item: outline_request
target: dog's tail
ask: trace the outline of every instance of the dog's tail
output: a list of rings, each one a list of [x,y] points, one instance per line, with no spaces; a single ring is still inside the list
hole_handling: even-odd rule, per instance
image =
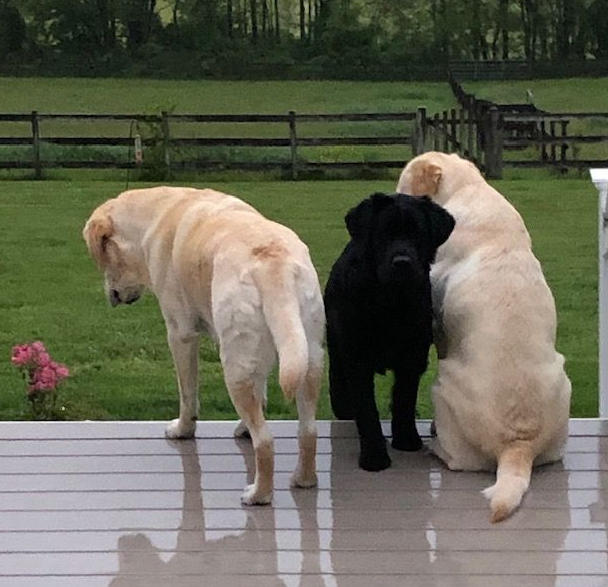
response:
[[[295,282],[297,267],[291,266],[283,266],[272,276],[261,279],[259,284],[262,291],[263,302],[263,312],[268,326],[273,338],[279,359],[279,384],[286,398],[290,400],[294,398],[297,391],[302,388],[308,370],[309,362],[308,342],[301,317],[298,291]]]
[[[530,444],[525,441],[515,441],[506,447],[498,458],[497,477],[495,484],[483,490],[484,497],[490,499],[491,517],[492,524],[501,521],[508,517],[519,505],[529,486],[533,462],[533,457]]]

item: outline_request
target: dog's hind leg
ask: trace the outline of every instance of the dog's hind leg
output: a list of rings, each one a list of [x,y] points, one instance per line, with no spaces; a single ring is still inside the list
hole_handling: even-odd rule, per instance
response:
[[[246,487],[240,500],[246,505],[264,504],[271,503],[274,471],[274,447],[271,433],[266,422],[259,395],[261,391],[254,380],[230,382],[227,380],[228,389],[236,410],[249,431],[255,455],[255,473],[254,482]]]
[[[398,450],[411,451],[419,450],[423,444],[416,428],[416,405],[420,374],[414,370],[399,368],[394,370],[395,379],[392,392],[392,446]]]
[[[234,430],[233,435],[238,438],[251,438],[249,431],[245,423],[240,419],[237,425]],[[263,404],[263,409],[265,413],[267,404],[267,382],[264,382],[263,391],[263,395],[264,399]]]
[[[168,330],[168,341],[175,365],[180,397],[180,409],[179,418],[172,421],[166,428],[166,437],[171,438],[191,438],[195,432],[199,409],[198,392],[198,355],[199,337],[196,333],[188,336],[182,336],[176,331]]]
[[[297,465],[291,479],[291,486],[302,487],[312,487],[317,485],[316,464],[316,446],[317,440],[316,417],[316,411],[323,373],[323,350],[320,344],[311,344],[309,348],[309,367],[305,380],[303,389],[298,390],[296,398],[299,420],[298,436],[299,444],[299,456]]]
[[[264,417],[264,387],[269,372],[275,360],[275,353],[270,333],[263,325],[255,322],[255,316],[244,316],[234,313],[228,321],[230,328],[220,331],[220,356],[224,372],[225,382],[235,409],[251,437],[255,455],[256,470],[253,484],[246,487],[241,499],[247,505],[271,503],[273,487],[274,456],[272,435]]]
[[[346,346],[344,342],[340,337],[340,314],[335,310],[327,309],[327,323],[326,340],[329,359],[329,385],[330,399],[332,410],[336,418],[343,420],[352,420],[354,417],[354,408],[352,396],[350,392],[345,370],[345,360],[343,354]]]
[[[261,382],[252,379],[232,380],[227,376],[226,383],[234,406],[250,434],[252,440],[255,456],[255,472],[254,483],[246,487],[240,501],[247,505],[266,504],[271,503],[273,488],[274,458],[273,439],[263,413],[263,404],[260,397],[261,393]]]

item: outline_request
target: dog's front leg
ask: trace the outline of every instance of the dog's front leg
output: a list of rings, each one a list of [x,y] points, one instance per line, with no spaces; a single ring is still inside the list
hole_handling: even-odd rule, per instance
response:
[[[166,428],[166,437],[171,438],[189,438],[194,437],[199,408],[198,393],[198,354],[199,338],[198,334],[180,335],[176,331],[168,330],[168,341],[175,365],[180,399],[180,409],[179,418],[172,421]]]
[[[355,401],[355,419],[360,438],[360,448],[359,467],[369,471],[377,471],[385,469],[392,464],[386,448],[386,441],[383,435],[374,394],[374,369],[369,365],[361,365],[351,373],[350,383]]]

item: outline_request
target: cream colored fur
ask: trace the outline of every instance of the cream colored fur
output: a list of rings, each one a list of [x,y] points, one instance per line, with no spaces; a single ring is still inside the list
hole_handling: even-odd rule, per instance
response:
[[[248,204],[232,196],[215,191],[172,187],[158,187],[125,192],[101,205],[92,214],[83,231],[89,250],[105,274],[106,292],[112,304],[133,302],[147,287],[157,297],[167,328],[168,342],[175,362],[180,398],[179,418],[170,423],[166,433],[169,438],[185,438],[194,436],[199,409],[197,368],[199,335],[206,332],[218,343],[226,386],[242,422],[237,431],[249,430],[256,455],[255,482],[244,491],[242,501],[247,504],[270,503],[273,486],[273,440],[263,414],[267,375],[279,356],[279,382],[287,399],[295,397],[300,419],[299,431],[300,455],[291,484],[306,487],[315,485],[316,424],[315,415],[323,368],[324,309],[318,279],[307,248],[291,230],[264,217]]]
[[[483,492],[491,501],[492,521],[503,520],[518,506],[529,485],[532,466],[560,459],[567,434],[571,386],[564,369],[564,357],[555,350],[556,312],[553,297],[531,248],[531,241],[521,216],[507,200],[487,183],[474,165],[456,155],[431,152],[415,158],[405,167],[398,182],[397,191],[414,195],[428,195],[448,210],[456,219],[456,227],[447,242],[440,247],[431,273],[434,312],[436,318],[435,339],[439,357],[438,376],[432,390],[437,434],[432,450],[453,470],[497,470],[497,483]]]

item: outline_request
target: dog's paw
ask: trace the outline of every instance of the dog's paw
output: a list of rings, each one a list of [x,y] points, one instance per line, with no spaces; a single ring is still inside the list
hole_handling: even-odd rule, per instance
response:
[[[240,420],[233,432],[234,437],[239,438],[249,438],[250,440],[251,436],[250,433],[247,427],[243,422],[244,421]]]
[[[185,439],[194,437],[196,428],[196,421],[192,421],[184,424],[180,419],[174,419],[166,426],[165,433],[166,437],[170,439]]]
[[[359,467],[368,471],[378,471],[383,470],[391,466],[391,460],[386,449],[384,441],[380,444],[375,444],[371,445],[362,443],[359,459]]]
[[[418,433],[415,432],[410,434],[393,436],[391,444],[393,448],[403,451],[418,451],[423,447],[423,443]]]
[[[241,501],[243,505],[263,505],[270,504],[272,499],[272,491],[265,494],[258,491],[254,483],[250,485],[246,486],[244,491],[241,497]]]
[[[306,474],[296,469],[292,475],[290,481],[290,487],[309,488],[316,487],[318,482],[316,473],[313,471],[312,473]]]

